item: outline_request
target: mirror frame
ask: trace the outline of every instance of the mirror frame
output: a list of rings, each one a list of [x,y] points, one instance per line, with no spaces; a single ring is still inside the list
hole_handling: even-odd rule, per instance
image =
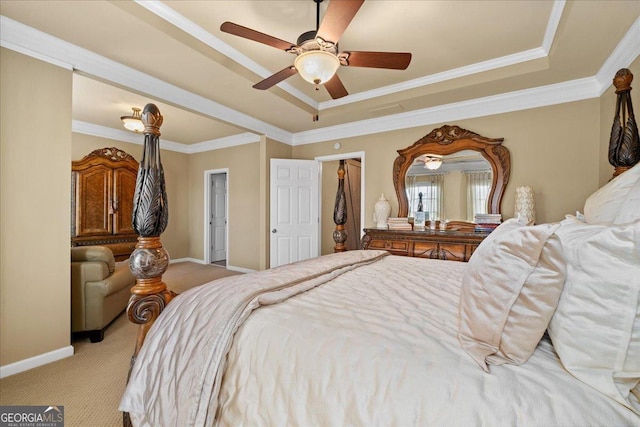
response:
[[[468,130],[455,126],[445,125],[433,130],[410,146],[404,149],[398,150],[399,156],[395,159],[393,169],[393,181],[398,201],[398,217],[408,217],[408,200],[406,192],[406,174],[417,157],[426,154],[448,155],[463,150],[471,150],[479,152],[490,164],[493,174],[492,186],[488,198],[488,213],[495,214],[501,213],[501,202],[510,174],[510,154],[508,149],[502,145],[504,138],[487,138]]]

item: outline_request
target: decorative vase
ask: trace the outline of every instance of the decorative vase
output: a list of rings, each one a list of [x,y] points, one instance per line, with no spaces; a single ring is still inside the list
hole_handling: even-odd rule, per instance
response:
[[[382,193],[380,199],[376,203],[374,207],[374,219],[377,223],[376,228],[387,228],[387,221],[390,215],[391,207],[389,202]]]
[[[528,186],[516,187],[515,208],[514,213],[516,217],[524,221],[526,221],[527,225],[533,225],[536,219],[534,193],[532,187]]]

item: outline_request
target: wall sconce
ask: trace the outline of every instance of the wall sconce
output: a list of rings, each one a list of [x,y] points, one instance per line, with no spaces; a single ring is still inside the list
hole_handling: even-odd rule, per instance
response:
[[[144,125],[141,119],[141,108],[132,107],[133,113],[131,116],[122,116],[121,119],[123,122],[124,127],[128,130],[139,133],[144,131]]]

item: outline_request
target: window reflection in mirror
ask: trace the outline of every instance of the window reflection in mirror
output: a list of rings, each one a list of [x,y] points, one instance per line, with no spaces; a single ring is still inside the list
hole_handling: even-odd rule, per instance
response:
[[[492,172],[490,164],[479,152],[471,150],[464,150],[453,154],[443,156],[432,154],[421,155],[413,162],[406,175],[406,190],[409,203],[409,217],[414,217],[421,201],[426,220],[454,220],[473,221],[476,214],[488,212],[488,198],[492,183]]]

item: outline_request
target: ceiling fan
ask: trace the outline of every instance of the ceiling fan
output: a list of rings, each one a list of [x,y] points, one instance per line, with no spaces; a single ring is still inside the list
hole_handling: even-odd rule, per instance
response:
[[[320,85],[324,85],[331,97],[335,100],[349,94],[335,71],[341,66],[362,67],[405,70],[411,61],[411,53],[350,51],[338,51],[338,41],[365,0],[331,0],[321,23],[319,19],[321,0],[314,0],[317,9],[316,30],[306,32],[299,36],[296,44],[291,43],[237,24],[225,22],[221,25],[220,30],[227,33],[259,42],[296,55],[293,66],[289,66],[254,85],[256,89],[266,90],[298,72],[307,81],[316,85],[317,91]]]

